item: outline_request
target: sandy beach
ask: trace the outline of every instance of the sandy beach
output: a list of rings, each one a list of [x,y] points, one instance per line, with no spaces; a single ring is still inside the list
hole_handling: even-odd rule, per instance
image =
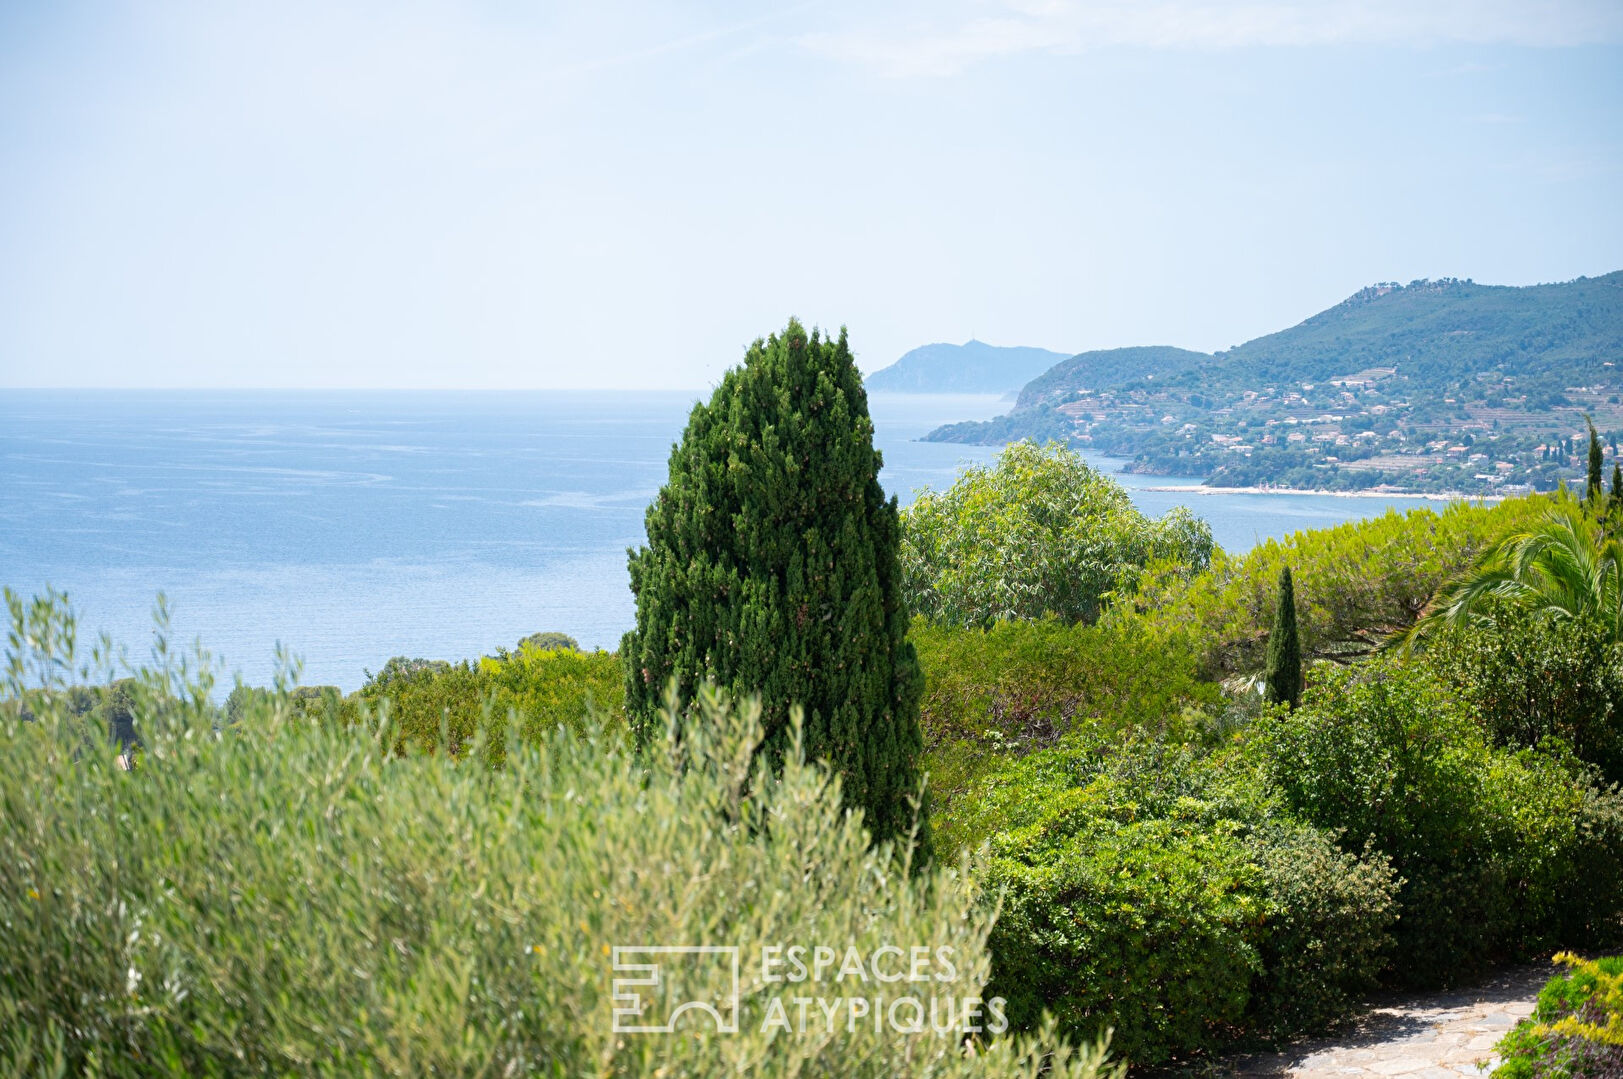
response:
[[[1339,491],[1260,486],[1225,487],[1198,485],[1166,485],[1137,488],[1142,491],[1212,495],[1235,494],[1290,495],[1294,496],[1309,495],[1344,498],[1407,499],[1442,502],[1465,501],[1496,502],[1504,500],[1504,495],[1475,495],[1458,492],[1443,492],[1421,493],[1373,489],[1353,491]]]

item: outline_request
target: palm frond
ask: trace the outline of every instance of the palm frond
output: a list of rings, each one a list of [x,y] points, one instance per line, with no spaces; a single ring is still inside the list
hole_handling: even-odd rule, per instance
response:
[[[1609,534],[1601,520],[1575,499],[1561,496],[1532,526],[1501,538],[1475,565],[1444,588],[1427,606],[1412,627],[1388,640],[1388,645],[1408,655],[1436,630],[1490,620],[1493,607],[1502,602],[1533,608],[1557,617],[1600,616],[1612,629],[1613,640],[1623,639],[1623,544]]]

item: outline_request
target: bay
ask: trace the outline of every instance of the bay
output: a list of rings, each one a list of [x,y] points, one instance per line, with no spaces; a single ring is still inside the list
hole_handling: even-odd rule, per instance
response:
[[[0,582],[26,596],[50,585],[67,591],[80,616],[82,640],[103,629],[140,654],[151,635],[153,598],[167,594],[175,639],[200,640],[251,684],[269,682],[278,641],[303,658],[303,681],[353,689],[392,655],[473,658],[539,630],[562,630],[590,647],[614,648],[633,619],[625,550],[642,542],[644,510],[665,478],[668,456],[698,395],[672,392],[246,391],[7,391],[0,393]],[[880,481],[906,504],[922,486],[945,487],[964,464],[992,460],[995,449],[916,441],[940,422],[993,416],[1008,406],[996,397],[874,394],[870,401],[885,466]],[[1418,503],[1309,495],[1196,495],[1144,489],[1193,480],[1118,474],[1147,513],[1186,503],[1211,522],[1219,544],[1238,552],[1262,539]]]

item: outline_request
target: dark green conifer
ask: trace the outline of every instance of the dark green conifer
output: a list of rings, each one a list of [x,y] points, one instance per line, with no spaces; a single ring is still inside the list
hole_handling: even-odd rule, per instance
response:
[[[1586,422],[1588,426],[1589,440],[1587,469],[1586,500],[1593,508],[1600,508],[1603,491],[1603,449],[1592,420],[1586,417]]]
[[[706,681],[763,700],[764,751],[776,760],[786,749],[791,706],[804,706],[804,746],[809,757],[825,759],[841,777],[847,805],[861,808],[876,839],[900,837],[910,828],[922,741],[917,717],[923,677],[912,645],[898,577],[898,505],[881,491],[866,395],[843,330],[834,341],[791,321],[782,333],[752,344],[742,366],[729,370],[708,404],[697,405],[670,460],[668,481],[646,513],[647,546],[630,552],[630,572],[638,618],[620,646],[627,679],[627,711],[640,740],[653,738],[667,683],[673,679],[684,702]]]
[[[1610,494],[1608,502],[1608,512],[1615,515],[1623,508],[1623,465],[1614,461]]]
[[[1290,568],[1286,565],[1280,573],[1276,612],[1267,646],[1265,676],[1265,698],[1270,704],[1285,703],[1294,710],[1300,700],[1303,683],[1293,580]]]

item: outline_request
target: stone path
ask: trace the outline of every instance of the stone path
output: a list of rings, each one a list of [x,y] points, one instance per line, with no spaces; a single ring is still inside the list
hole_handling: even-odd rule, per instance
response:
[[[1294,1079],[1456,1079],[1485,1077],[1500,1062],[1492,1047],[1516,1022],[1532,1013],[1538,992],[1556,970],[1551,964],[1511,968],[1474,987],[1414,997],[1391,997],[1373,1001],[1371,1010],[1341,1034],[1299,1043],[1281,1052],[1228,1058],[1216,1069],[1218,1074],[1247,1079],[1278,1076]]]

